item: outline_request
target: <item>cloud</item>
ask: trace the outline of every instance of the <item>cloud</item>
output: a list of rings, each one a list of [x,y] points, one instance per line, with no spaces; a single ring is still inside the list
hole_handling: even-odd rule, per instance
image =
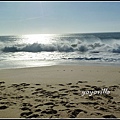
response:
[[[18,22],[26,21],[31,20],[39,19],[43,17],[30,17],[32,18],[27,18],[18,20]]]

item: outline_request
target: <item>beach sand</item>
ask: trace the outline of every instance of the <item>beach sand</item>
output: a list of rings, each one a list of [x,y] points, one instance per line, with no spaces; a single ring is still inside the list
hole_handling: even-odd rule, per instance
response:
[[[88,66],[62,65],[56,66],[29,68],[10,69],[4,70],[0,70],[0,118],[120,118],[120,67],[115,66]]]

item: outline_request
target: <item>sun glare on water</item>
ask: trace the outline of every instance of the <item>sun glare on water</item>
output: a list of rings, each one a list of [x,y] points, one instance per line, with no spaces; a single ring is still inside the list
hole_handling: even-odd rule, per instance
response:
[[[30,35],[26,35],[22,36],[24,37],[24,42],[28,44],[38,43],[39,44],[52,44],[50,43],[54,40],[51,38],[54,38],[52,37],[56,35],[53,34],[34,34]]]

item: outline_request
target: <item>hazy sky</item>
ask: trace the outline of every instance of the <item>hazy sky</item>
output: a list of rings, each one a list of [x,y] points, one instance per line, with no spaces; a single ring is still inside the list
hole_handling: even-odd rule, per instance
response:
[[[28,2],[0,2],[0,35],[4,35],[35,34],[39,34],[44,33],[48,34],[65,33],[78,33],[99,32],[120,32],[120,2],[69,2],[38,2],[30,2],[26,1]]]

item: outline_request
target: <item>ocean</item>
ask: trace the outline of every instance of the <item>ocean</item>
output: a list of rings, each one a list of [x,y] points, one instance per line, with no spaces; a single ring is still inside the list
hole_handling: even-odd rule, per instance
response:
[[[109,65],[120,66],[120,32],[117,32],[113,33],[84,33],[78,34],[80,33],[66,34],[38,34],[28,35],[8,36],[0,36],[0,69],[18,68],[35,67],[47,66],[58,65],[75,65],[73,64],[80,65]]]

